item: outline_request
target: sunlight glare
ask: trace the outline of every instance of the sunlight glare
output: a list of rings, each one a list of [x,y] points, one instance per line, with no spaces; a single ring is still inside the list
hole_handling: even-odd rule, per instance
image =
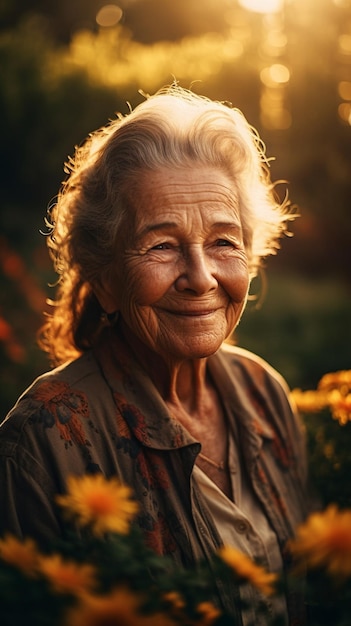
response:
[[[283,9],[284,0],[239,0],[239,4],[244,8],[255,12],[264,13],[274,13],[279,11]]]

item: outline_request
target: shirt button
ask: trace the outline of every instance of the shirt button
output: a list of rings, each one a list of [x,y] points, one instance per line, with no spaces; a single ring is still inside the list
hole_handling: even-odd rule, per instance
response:
[[[235,528],[238,533],[242,534],[248,531],[249,527],[248,528],[248,524],[241,520],[238,521],[234,523]]]

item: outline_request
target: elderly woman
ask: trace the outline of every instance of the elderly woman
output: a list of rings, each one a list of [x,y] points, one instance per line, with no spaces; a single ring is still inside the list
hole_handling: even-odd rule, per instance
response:
[[[148,544],[158,553],[167,554],[186,567],[211,556],[220,544],[231,544],[274,572],[287,569],[285,545],[306,514],[306,479],[303,435],[288,399],[286,385],[275,371],[255,355],[224,342],[232,335],[244,311],[251,279],[257,274],[262,258],[274,252],[291,216],[287,202],[279,203],[274,194],[261,141],[239,111],[173,86],[150,97],[126,117],[120,117],[89,137],[70,164],[70,173],[51,215],[52,230],[48,240],[60,280],[53,314],[45,326],[42,343],[58,367],[36,380],[20,399],[1,427],[1,527],[20,536],[31,535],[43,541],[62,533],[62,521],[54,502],[56,494],[64,492],[68,476],[99,472],[107,477],[116,476],[131,486],[140,506],[138,522]],[[296,623],[299,610],[289,596],[266,605],[267,615],[283,614],[285,623]],[[243,623],[261,624],[254,611],[262,598],[247,590],[250,608],[241,613]],[[225,595],[218,583],[218,603],[235,614],[238,594]]]

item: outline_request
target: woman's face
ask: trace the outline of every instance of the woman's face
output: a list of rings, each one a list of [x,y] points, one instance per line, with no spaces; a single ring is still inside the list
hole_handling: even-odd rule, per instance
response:
[[[131,199],[132,208],[120,238],[125,244],[116,259],[114,277],[106,287],[99,301],[107,312],[119,311],[124,322],[135,336],[160,356],[181,360],[205,357],[214,353],[237,325],[246,302],[249,280],[247,253],[244,247],[238,201],[233,183],[223,171],[211,167],[172,169],[166,168],[143,174]]]

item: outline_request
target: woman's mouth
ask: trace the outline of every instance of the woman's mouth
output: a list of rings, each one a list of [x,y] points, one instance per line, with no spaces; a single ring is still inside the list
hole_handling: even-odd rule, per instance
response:
[[[204,317],[209,316],[213,314],[218,310],[214,308],[211,309],[206,309],[194,310],[196,309],[188,310],[168,310],[167,312],[173,315],[183,317]]]

